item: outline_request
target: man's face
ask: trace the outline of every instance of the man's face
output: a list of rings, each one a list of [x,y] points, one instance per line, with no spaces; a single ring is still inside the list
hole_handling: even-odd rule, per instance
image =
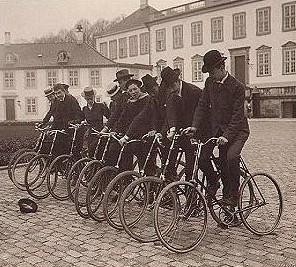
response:
[[[210,77],[215,81],[219,81],[223,78],[224,74],[222,70],[222,68],[213,68],[213,69],[209,71],[209,77]]]
[[[95,96],[87,96],[89,97],[85,97],[85,99],[88,105],[93,105],[95,100]]]
[[[127,81],[129,80],[128,76],[127,78],[120,78],[118,81],[119,86],[124,92],[126,90],[125,86]]]
[[[49,101],[49,102],[53,103],[52,102],[56,99],[55,94],[51,94],[47,96],[47,98]]]
[[[64,99],[65,95],[65,91],[64,91],[61,89],[60,89],[56,91],[55,94],[55,95],[57,98],[58,99],[61,101]]]
[[[132,97],[131,98],[135,100],[139,98],[141,94],[141,91],[139,87],[135,84],[132,84],[128,86],[127,90],[128,94]]]

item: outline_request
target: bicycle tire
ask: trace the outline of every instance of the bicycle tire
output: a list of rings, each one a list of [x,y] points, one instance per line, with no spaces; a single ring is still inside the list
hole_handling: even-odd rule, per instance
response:
[[[24,184],[25,171],[28,164],[31,159],[37,155],[38,154],[34,151],[29,151],[21,154],[15,159],[11,168],[11,174],[10,178],[14,185],[19,189],[23,191],[26,191],[25,182]]]
[[[118,230],[122,230],[123,228],[120,221],[118,208],[119,210],[119,201],[124,190],[132,181],[138,178],[142,177],[142,176],[139,172],[135,171],[124,171],[126,172],[119,173],[108,185],[102,201],[103,211],[104,217],[110,226]]]
[[[67,179],[67,187],[68,195],[71,201],[74,203],[74,199],[75,189],[76,183],[81,172],[85,165],[93,159],[90,158],[82,158],[75,162],[73,166],[71,168],[68,174]]]
[[[31,159],[27,166],[25,174],[25,180],[24,178],[26,189],[30,196],[37,199],[43,199],[49,196],[50,194],[47,187],[46,177],[49,165],[51,160],[51,156],[43,154],[40,154]],[[33,175],[33,180],[32,178]],[[37,191],[42,191],[40,192]]]
[[[157,199],[154,211],[154,224],[155,230],[159,239],[164,246],[171,251],[179,253],[185,253],[190,251],[197,247],[205,236],[207,228],[207,203],[202,193],[198,189],[196,185],[186,181],[177,181],[179,182],[174,182],[166,186],[161,192]]]
[[[47,174],[47,184],[50,194],[56,199],[62,201],[69,199],[69,196],[67,188],[67,181],[66,179],[69,172],[74,163],[74,158],[70,155],[65,154],[59,156],[52,161],[49,167],[49,170]]]
[[[157,177],[151,176],[139,178],[127,186],[122,195],[119,202],[119,211],[120,221],[123,228],[129,236],[140,242],[153,242],[158,240],[154,227],[153,222],[153,209],[155,204],[155,200],[158,195],[162,189],[164,184],[163,180]]]
[[[89,216],[96,221],[100,222],[105,220],[105,215],[104,217],[102,203],[105,192],[110,182],[115,178],[119,171],[118,168],[111,166],[105,166],[98,171],[89,184],[86,197],[86,206]]]
[[[258,172],[251,175],[243,183],[240,190],[239,208],[242,212],[240,213],[242,222],[248,230],[257,235],[264,235],[271,234],[277,227],[279,225],[282,214],[283,208],[283,197],[279,186],[275,179],[270,175],[266,173],[262,172]],[[252,183],[254,201],[248,206],[243,203],[243,198],[245,193],[245,189],[248,183]],[[247,216],[244,216],[244,211],[248,212]],[[273,216],[267,216],[271,214]]]
[[[91,180],[102,166],[102,163],[98,160],[92,160],[86,164],[79,175],[78,179],[75,186],[74,201],[75,207],[78,214],[83,218],[88,218],[90,217],[87,210],[86,205],[86,197],[88,185]]]

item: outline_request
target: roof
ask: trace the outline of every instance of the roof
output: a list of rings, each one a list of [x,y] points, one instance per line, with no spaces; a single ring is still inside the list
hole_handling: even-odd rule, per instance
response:
[[[73,43],[28,43],[20,44],[0,45],[0,69],[13,69],[36,68],[59,68],[62,66],[72,67],[93,66],[117,66],[118,64],[102,55],[93,48],[85,43],[81,44]],[[58,56],[62,51],[66,52],[67,58],[65,62],[58,62]],[[7,63],[4,57],[8,54],[12,54],[16,59],[14,63]]]
[[[125,18],[121,21],[117,23],[112,27],[101,34],[94,37],[101,37],[115,34],[121,32],[127,31],[132,29],[146,27],[144,24],[150,20],[150,15],[153,13],[158,12],[156,9],[148,5],[147,7],[141,8],[137,10],[127,17]]]

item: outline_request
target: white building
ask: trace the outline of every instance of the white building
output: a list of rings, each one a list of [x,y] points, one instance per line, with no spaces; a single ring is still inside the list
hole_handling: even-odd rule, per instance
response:
[[[142,76],[151,72],[152,67],[147,65],[139,64],[134,64],[118,63],[103,56],[94,49],[83,42],[73,43],[37,43],[15,44],[10,44],[10,34],[6,33],[6,43],[0,46],[0,88],[0,121],[12,121],[10,120],[24,121],[41,120],[47,111],[49,106],[47,99],[44,96],[43,90],[47,86],[51,86],[58,82],[65,83],[70,85],[69,89],[70,93],[76,97],[82,107],[85,103],[81,96],[81,92],[85,86],[93,86],[98,92],[97,97],[99,101],[110,101],[105,90],[108,84],[115,79],[115,74],[119,69],[126,68],[137,77]]]
[[[154,74],[159,75],[162,68],[168,65],[174,68],[180,68],[182,72],[182,78],[186,81],[191,82],[202,88],[207,75],[202,73],[203,56],[209,49],[217,49],[227,56],[226,67],[233,75],[253,89],[253,110],[255,116],[272,117],[296,117],[296,14],[296,1],[284,0],[200,0],[183,5],[151,13],[145,24],[149,35],[149,55],[147,61],[142,63],[154,65]],[[126,28],[124,34],[112,32],[112,39],[117,40],[126,36],[138,35],[138,31],[131,27],[129,32]],[[106,39],[97,37],[97,44]],[[129,57],[130,62],[138,62]]]

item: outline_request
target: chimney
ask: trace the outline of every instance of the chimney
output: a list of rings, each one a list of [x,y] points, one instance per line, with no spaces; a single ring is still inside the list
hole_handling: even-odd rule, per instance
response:
[[[9,46],[11,43],[11,36],[10,32],[5,32],[5,34],[4,38],[5,36],[4,45]]]
[[[148,0],[140,0],[140,9],[146,8],[148,5]]]
[[[84,39],[84,35],[82,26],[79,24],[78,26],[77,24],[76,30],[77,34],[76,32],[77,40],[77,44],[83,44]]]

